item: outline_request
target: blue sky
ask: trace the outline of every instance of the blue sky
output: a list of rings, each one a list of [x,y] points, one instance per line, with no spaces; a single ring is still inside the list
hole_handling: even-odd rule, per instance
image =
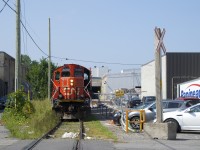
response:
[[[21,19],[34,40],[43,51],[48,55],[48,18],[51,18],[51,44],[52,56],[63,58],[67,58],[70,60],[52,58],[53,63],[60,65],[67,63],[76,63],[88,67],[107,65],[112,72],[119,72],[123,69],[140,68],[140,64],[144,64],[154,59],[154,28],[158,27],[166,30],[164,40],[164,44],[168,52],[199,52],[200,48],[200,1],[196,0],[108,0],[42,0],[21,0]],[[0,51],[4,51],[15,58],[16,40],[16,15],[7,5],[0,14]],[[29,55],[32,60],[39,60],[43,57],[48,57],[40,51],[31,40],[22,26],[21,35],[21,53]],[[15,9],[15,0],[9,0],[8,4]],[[4,5],[3,0],[0,0],[0,10]],[[94,63],[97,62],[106,62],[109,64],[101,63]],[[131,65],[119,65],[121,64],[133,64]],[[115,65],[111,63],[120,63]],[[85,61],[93,61],[91,62],[83,62]],[[76,61],[78,60],[85,60],[83,61]]]

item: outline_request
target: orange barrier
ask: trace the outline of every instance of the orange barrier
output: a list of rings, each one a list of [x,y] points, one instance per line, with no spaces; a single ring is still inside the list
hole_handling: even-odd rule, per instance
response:
[[[145,119],[145,111],[143,110],[126,110],[126,133],[128,133],[128,124],[129,122],[128,117],[128,113],[131,112],[135,112],[133,111],[140,112],[140,122],[139,120],[140,126],[140,131],[142,131],[143,125],[145,121],[146,117]],[[136,122],[134,123],[139,123],[137,122]]]

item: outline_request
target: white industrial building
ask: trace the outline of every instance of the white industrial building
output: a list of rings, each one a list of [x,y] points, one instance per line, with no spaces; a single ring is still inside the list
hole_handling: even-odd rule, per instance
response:
[[[152,61],[146,64],[141,67],[141,97],[146,96],[154,96],[156,95],[155,90],[156,89],[155,84],[155,61]],[[162,89],[163,97],[165,100],[167,96],[166,95],[167,88],[166,85],[166,55],[162,57]]]
[[[121,89],[132,92],[140,94],[140,89],[138,92],[137,88],[135,91],[135,87],[141,85],[141,76],[140,69],[129,69],[123,70],[119,73],[111,73],[108,67],[103,66],[99,67],[94,66],[96,67],[92,68],[91,67],[92,73],[92,88],[94,93],[93,97],[96,98],[96,94],[97,95],[101,96],[99,98],[103,100],[111,98],[114,96],[115,96],[115,91]]]
[[[167,52],[166,54],[161,57],[161,62],[162,70],[161,68],[162,75],[162,79],[161,83],[162,87],[162,95],[163,99],[175,99],[177,96],[177,85],[184,82],[194,79],[199,78],[200,76],[200,53],[198,52]],[[141,97],[146,96],[155,96],[156,94],[155,79],[155,62],[154,60],[146,64],[141,67]]]
[[[101,92],[101,98],[104,99],[108,99],[115,95],[115,91],[118,90],[122,89],[129,92],[137,92],[135,89],[136,86],[140,86],[141,84],[141,78],[140,69],[131,69],[129,70],[125,70],[121,71],[121,73],[110,74],[106,74],[102,79]],[[138,93],[136,94],[140,94],[139,90]]]

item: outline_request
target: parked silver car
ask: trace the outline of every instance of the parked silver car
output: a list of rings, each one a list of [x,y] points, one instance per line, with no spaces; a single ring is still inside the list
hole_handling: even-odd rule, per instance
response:
[[[141,105],[134,109],[130,109],[133,110],[132,112],[131,112],[128,114],[128,118],[130,122],[130,126],[134,129],[139,129],[140,125],[139,123],[140,119],[140,112],[138,110],[145,110],[145,122],[150,122],[154,120],[156,116],[156,102],[153,102],[153,103]],[[192,105],[196,104],[194,103],[190,103],[190,101],[176,100],[164,100],[162,101],[163,107],[163,112],[167,112],[174,111],[178,109],[182,109],[187,108]],[[114,116],[113,122],[118,125],[122,124],[120,122],[122,114],[121,112],[117,112]],[[125,113],[124,116],[124,122],[125,120]],[[134,110],[137,110],[135,112]]]
[[[164,100],[166,101],[162,101],[163,112],[167,112],[174,111],[181,107],[182,107],[182,106],[184,102],[185,101],[177,100]],[[153,102],[153,103],[149,105],[145,108],[143,109],[145,112],[145,122],[149,122],[154,120],[156,115],[156,102]],[[138,123],[140,120],[140,113],[138,111],[134,111],[129,113],[128,118],[131,122],[130,124],[132,128],[137,129],[138,129],[140,124]],[[137,123],[134,123],[135,122]]]

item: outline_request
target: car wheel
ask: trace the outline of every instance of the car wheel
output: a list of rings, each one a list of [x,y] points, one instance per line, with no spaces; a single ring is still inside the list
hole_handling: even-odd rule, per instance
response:
[[[170,123],[174,123],[176,125],[176,129],[177,133],[181,131],[181,128],[178,122],[174,119],[168,119],[163,122]]]
[[[139,129],[140,127],[140,118],[137,116],[135,116],[131,118],[130,121],[130,126],[134,129]]]
[[[117,118],[117,119],[114,124],[117,126],[121,126],[121,117]]]
[[[121,120],[120,122],[121,118],[121,114],[119,113],[118,113],[114,115],[113,120],[114,124],[118,126],[122,125],[121,124]]]

